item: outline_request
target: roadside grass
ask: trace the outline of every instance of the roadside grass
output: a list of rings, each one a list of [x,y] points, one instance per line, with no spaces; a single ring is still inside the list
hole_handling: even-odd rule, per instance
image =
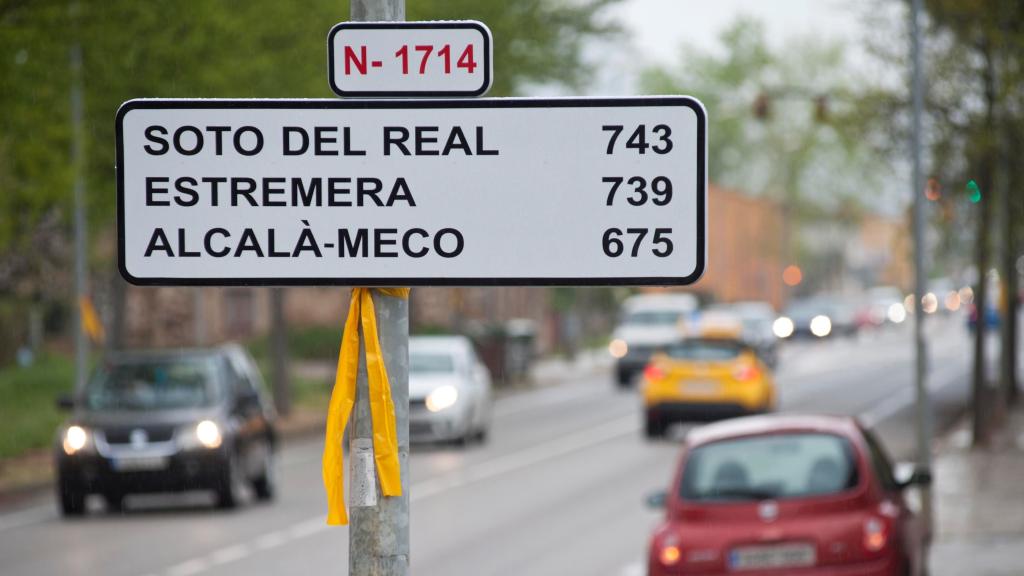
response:
[[[292,395],[292,402],[295,407],[304,408],[324,408],[328,405],[333,384],[333,378],[329,381],[325,378],[319,378],[303,374],[299,374],[293,369],[290,374],[290,380]],[[258,357],[253,354],[264,379],[268,395],[272,394],[272,369],[269,358]]]
[[[32,450],[47,447],[52,441],[57,427],[64,416],[55,405],[58,394],[72,392],[74,377],[74,365],[70,358],[48,353],[39,356],[33,365],[26,367],[11,366],[0,368],[0,460],[20,455]]]
[[[289,357],[293,359],[308,360],[336,360],[339,348],[342,332],[342,326],[312,326],[314,327],[290,328],[287,335]],[[246,344],[251,354],[257,359],[261,361],[270,357],[270,338],[269,334],[252,339]]]

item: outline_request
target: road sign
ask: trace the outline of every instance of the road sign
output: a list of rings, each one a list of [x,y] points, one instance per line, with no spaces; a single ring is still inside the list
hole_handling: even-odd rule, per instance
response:
[[[442,22],[342,22],[333,27],[328,36],[329,82],[332,90],[340,96],[353,97],[394,96],[482,96],[490,88],[492,77],[492,38],[488,28],[478,21],[446,21]]]
[[[670,285],[694,283],[705,269],[706,117],[700,102],[688,97],[591,99],[325,100],[132,100],[123,105],[117,115],[118,234],[121,272],[131,283],[153,285],[320,285],[399,286],[422,285]]]

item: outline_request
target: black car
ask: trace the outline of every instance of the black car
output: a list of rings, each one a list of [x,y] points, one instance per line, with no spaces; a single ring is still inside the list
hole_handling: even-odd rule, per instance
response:
[[[135,493],[198,490],[213,490],[218,505],[226,509],[237,505],[248,484],[258,500],[274,498],[273,458],[276,443],[273,406],[264,395],[262,379],[253,359],[240,346],[228,345],[211,349],[119,353],[106,358],[82,390],[75,397],[62,397],[57,403],[73,413],[59,429],[54,450],[57,474],[57,496],[63,515],[84,514],[87,494],[102,494],[110,510],[120,509],[125,495]]]

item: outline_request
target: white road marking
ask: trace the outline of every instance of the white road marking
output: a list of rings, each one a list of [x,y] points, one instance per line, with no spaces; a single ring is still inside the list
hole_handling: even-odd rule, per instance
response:
[[[217,565],[227,564],[244,558],[252,552],[251,548],[245,544],[237,544],[220,549],[210,554],[209,558],[212,564]]]
[[[410,501],[420,500],[450,490],[527,467],[559,456],[590,447],[627,434],[635,433],[639,428],[639,421],[634,415],[563,437],[559,439],[472,466],[464,472],[452,474],[418,483],[411,488]]]
[[[616,576],[643,576],[645,572],[645,561],[639,560],[622,567]]]
[[[502,418],[533,410],[539,407],[565,403],[594,394],[593,386],[571,386],[554,387],[521,394],[497,400],[495,404],[495,417]],[[0,531],[23,527],[60,517],[54,505],[47,504],[7,514],[0,515]],[[319,450],[304,450],[300,452],[287,452],[281,455],[278,462],[279,466],[289,468],[320,460],[322,456]]]
[[[329,527],[322,516],[316,516],[292,526],[287,531],[288,536],[292,539],[299,539],[307,537],[328,529]]]
[[[273,531],[257,538],[253,541],[253,545],[257,548],[263,550],[267,550],[284,544],[289,538],[287,534],[283,531]]]
[[[28,525],[33,524],[57,517],[57,511],[54,505],[48,504],[25,509],[0,516],[0,532],[9,529],[17,528]]]
[[[629,416],[562,437],[562,438],[477,464],[464,471],[453,472],[444,476],[415,484],[410,489],[410,501],[414,502],[493,477],[511,472],[579,450],[585,449],[619,437],[638,432],[639,424],[636,417]],[[327,530],[325,515],[319,514],[292,525],[285,529],[265,534],[250,541],[238,543],[186,561],[167,570],[166,576],[189,576],[208,570],[213,567],[237,561],[259,551],[272,549],[292,541],[300,540]]]
[[[891,417],[909,405],[914,404],[916,392],[913,388],[904,387],[898,393],[888,396],[867,410],[860,413],[857,417],[865,427],[871,428]],[[946,377],[941,380],[935,377],[929,379],[927,388],[930,396],[945,388],[964,381],[966,375],[960,370],[950,370],[943,373]]]
[[[189,576],[203,572],[207,570],[211,567],[210,563],[204,558],[193,558],[170,568],[166,572],[166,576]]]
[[[560,386],[542,389],[535,392],[520,394],[497,400],[494,409],[494,416],[499,417],[506,417],[524,412],[528,412],[537,408],[560,404],[588,396],[593,396],[596,388],[591,380],[584,385],[572,386]]]

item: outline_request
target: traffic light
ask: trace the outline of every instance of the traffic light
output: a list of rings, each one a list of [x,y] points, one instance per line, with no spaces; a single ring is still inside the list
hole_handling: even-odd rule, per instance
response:
[[[763,121],[768,119],[771,114],[771,102],[769,96],[763,92],[758,94],[753,104],[753,113],[756,118]]]
[[[829,103],[827,95],[822,94],[817,96],[814,99],[815,113],[815,121],[822,124],[827,123],[829,119]]]
[[[967,187],[970,202],[976,204],[980,202],[982,198],[982,194],[980,189],[976,182],[973,179],[968,182]]]
[[[926,185],[925,192],[925,197],[930,201],[938,201],[941,197],[941,186],[937,180],[933,178],[929,178]]]

